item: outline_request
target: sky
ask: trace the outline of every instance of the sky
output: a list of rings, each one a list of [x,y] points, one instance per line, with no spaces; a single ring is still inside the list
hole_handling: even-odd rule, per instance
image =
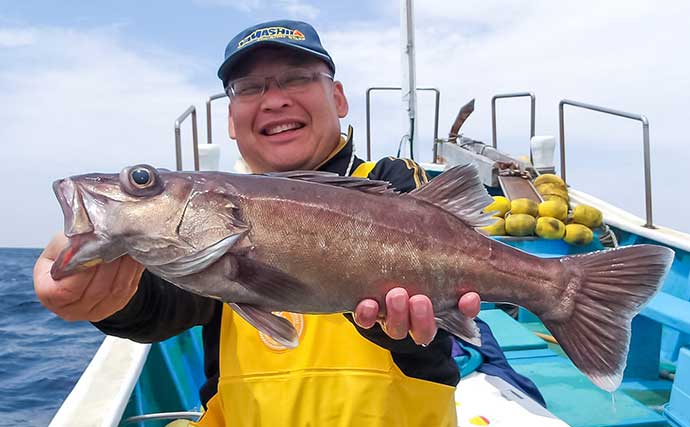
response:
[[[216,74],[227,42],[241,29],[262,21],[285,18],[306,20],[315,26],[336,64],[336,78],[343,82],[351,109],[342,126],[353,125],[357,154],[366,156],[365,94],[368,87],[401,85],[400,0],[330,2],[302,0],[257,0],[119,1],[115,2],[73,1],[0,0],[0,188],[3,192],[0,213],[0,247],[41,247],[62,228],[62,216],[50,184],[58,178],[90,172],[118,172],[127,165],[142,163],[175,169],[174,120],[192,104],[198,111],[199,142],[206,142],[205,101],[223,90]],[[690,1],[493,1],[418,0],[414,3],[418,86],[436,87],[442,92],[438,134],[445,137],[460,106],[475,97],[475,111],[462,129],[463,135],[491,144],[491,96],[502,93],[531,91],[536,95],[536,134],[558,136],[558,102],[565,98],[647,116],[650,124],[654,222],[690,233],[688,188],[690,97]],[[645,212],[641,123],[566,106],[566,155],[568,184],[644,217]],[[401,136],[407,132],[400,95],[393,92],[373,92],[371,133],[374,158],[396,154]],[[498,148],[517,156],[529,153],[529,101],[525,98],[498,101]],[[212,103],[212,141],[221,146],[221,169],[232,170],[238,154],[226,131],[227,101],[219,100]],[[430,160],[433,135],[433,97],[425,92],[419,94],[418,160]],[[184,169],[191,169],[191,123],[182,123]]]

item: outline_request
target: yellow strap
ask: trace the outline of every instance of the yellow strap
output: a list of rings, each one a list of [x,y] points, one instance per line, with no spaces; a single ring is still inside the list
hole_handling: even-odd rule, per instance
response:
[[[361,164],[352,172],[351,176],[354,177],[362,178],[366,178],[376,165],[376,162],[365,162]]]

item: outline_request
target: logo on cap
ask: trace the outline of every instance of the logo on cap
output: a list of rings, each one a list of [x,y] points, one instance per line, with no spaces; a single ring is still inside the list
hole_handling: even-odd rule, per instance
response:
[[[289,29],[284,27],[275,26],[273,27],[268,27],[255,30],[238,42],[237,48],[240,49],[252,43],[265,40],[285,38],[290,40],[301,41],[305,40],[304,34],[298,30]]]

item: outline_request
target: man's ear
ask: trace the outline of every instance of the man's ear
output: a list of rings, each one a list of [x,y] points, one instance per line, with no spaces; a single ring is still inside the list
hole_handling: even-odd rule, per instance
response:
[[[231,106],[229,103],[228,108],[228,133],[230,138],[234,140],[236,140],[236,134],[235,127],[231,112]]]
[[[343,86],[341,82],[335,80],[333,94],[335,102],[336,108],[337,113],[339,118],[344,118],[347,114],[349,110],[349,107],[347,99],[345,95]]]

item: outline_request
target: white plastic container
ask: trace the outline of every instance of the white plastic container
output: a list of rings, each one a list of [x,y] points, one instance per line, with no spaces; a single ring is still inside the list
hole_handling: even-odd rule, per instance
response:
[[[199,158],[199,165],[200,171],[216,171],[219,169],[220,149],[219,145],[215,144],[201,144],[198,146]]]
[[[538,171],[544,173],[550,172],[551,173],[555,172],[554,156],[555,152],[555,138],[552,136],[535,136],[531,138],[530,145],[533,167]]]

